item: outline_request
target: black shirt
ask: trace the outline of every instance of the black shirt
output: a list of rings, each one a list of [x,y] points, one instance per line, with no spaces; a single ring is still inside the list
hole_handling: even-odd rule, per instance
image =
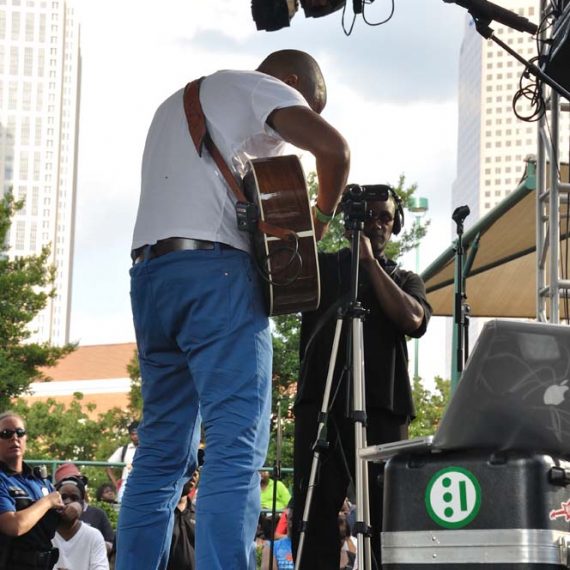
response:
[[[112,543],[114,539],[114,532],[112,526],[106,513],[104,510],[94,506],[87,505],[81,515],[80,520],[99,530],[103,536],[106,542]]]
[[[175,516],[172,539],[167,570],[195,570],[196,566],[195,561],[195,541],[194,518],[192,508],[190,504],[185,510],[181,511],[176,507],[174,511]]]
[[[395,324],[389,320],[380,307],[366,271],[361,267],[359,271],[359,286],[358,297],[364,308],[369,310],[363,325],[366,388],[365,392],[367,409],[384,409],[398,415],[413,417],[415,413],[408,370],[408,357],[405,333],[397,329]],[[349,298],[351,275],[351,253],[348,248],[333,254],[319,254],[319,263],[321,282],[321,302],[318,311],[303,313],[300,350],[302,365],[295,406],[309,403],[321,406],[335,330],[337,311],[329,309],[334,305],[340,306]],[[419,302],[424,310],[424,318],[420,327],[409,336],[420,338],[425,332],[432,311],[426,297],[425,287],[420,277],[414,273],[400,269],[393,261],[383,258],[378,260],[386,271],[400,288]],[[333,394],[341,376],[346,357],[346,322],[340,342],[333,383]],[[326,321],[319,321],[324,314]]]

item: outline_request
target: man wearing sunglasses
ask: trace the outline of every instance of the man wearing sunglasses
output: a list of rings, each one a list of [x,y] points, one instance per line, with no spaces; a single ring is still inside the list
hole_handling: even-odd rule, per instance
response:
[[[54,490],[50,482],[36,474],[23,460],[25,454],[27,437],[23,419],[15,413],[5,412],[0,414],[0,570],[51,570],[58,559],[58,552],[51,544],[60,516],[57,510],[65,508],[60,493]]]
[[[407,438],[408,423],[414,412],[408,368],[406,336],[419,337],[424,334],[431,314],[423,282],[418,275],[401,269],[385,255],[385,249],[392,235],[399,233],[403,224],[403,209],[397,193],[387,185],[362,186],[362,193],[350,195],[348,186],[342,201],[344,216],[364,224],[360,239],[358,299],[368,311],[363,326],[367,428],[367,445],[373,445]],[[313,457],[313,447],[315,443],[335,330],[337,310],[348,302],[351,282],[351,249],[345,248],[335,253],[319,255],[321,283],[321,303],[318,311],[303,314],[301,332],[301,353],[302,363],[295,404],[294,483],[295,508],[293,544],[296,553]],[[339,543],[338,515],[354,478],[355,458],[354,423],[350,414],[352,387],[346,380],[346,330],[351,323],[344,322],[332,385],[327,428],[329,448],[321,450],[319,470],[312,499],[301,563],[301,569],[331,570],[339,568],[340,550],[330,546]],[[378,569],[380,565],[380,540],[382,505],[382,491],[378,483],[379,465],[370,467],[369,493],[372,533],[372,550]]]

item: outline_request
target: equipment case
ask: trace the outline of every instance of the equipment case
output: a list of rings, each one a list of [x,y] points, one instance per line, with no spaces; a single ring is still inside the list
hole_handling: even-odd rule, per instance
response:
[[[382,544],[382,568],[393,570],[434,569],[449,570],[456,567],[465,570],[480,570],[482,565],[503,570],[570,568],[568,549],[570,542],[570,462],[549,456],[520,452],[449,452],[396,455],[387,462],[384,477],[384,502]]]

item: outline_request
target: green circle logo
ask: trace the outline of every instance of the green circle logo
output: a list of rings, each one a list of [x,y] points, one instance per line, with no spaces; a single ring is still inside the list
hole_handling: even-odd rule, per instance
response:
[[[454,529],[463,527],[470,523],[478,514],[481,504],[482,495],[479,483],[471,472],[461,467],[448,467],[435,473],[428,484],[425,494],[425,503],[430,518],[437,524],[445,528]]]

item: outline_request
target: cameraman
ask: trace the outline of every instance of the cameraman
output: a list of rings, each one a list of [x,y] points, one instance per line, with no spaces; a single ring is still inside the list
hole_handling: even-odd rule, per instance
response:
[[[432,311],[426,299],[425,287],[419,276],[399,268],[397,264],[385,256],[384,251],[392,235],[399,233],[403,222],[403,210],[398,195],[389,186],[374,186],[380,190],[369,196],[350,192],[343,197],[345,216],[350,223],[351,211],[360,212],[360,223],[353,228],[363,227],[360,243],[358,298],[369,312],[363,324],[366,411],[367,417],[367,444],[371,445],[406,439],[408,424],[415,414],[408,370],[406,336],[421,337],[425,332]],[[313,452],[335,330],[337,311],[349,297],[351,281],[351,249],[343,249],[336,253],[319,255],[321,286],[321,302],[318,311],[303,314],[301,330],[301,371],[295,404],[294,487],[295,508],[293,545],[296,553],[313,457]],[[315,570],[337,570],[339,566],[339,538],[338,515],[354,477],[355,459],[355,429],[350,414],[352,387],[346,380],[346,328],[349,323],[344,323],[332,385],[327,428],[329,448],[321,451],[320,461],[306,533],[306,540],[302,555],[301,568]],[[380,541],[382,506],[382,489],[377,480],[382,468],[376,464],[370,464],[369,490],[372,536],[371,540],[373,556],[380,568]]]
[[[52,547],[52,540],[60,517],[56,509],[64,509],[64,504],[58,491],[54,491],[50,482],[43,478],[23,462],[26,446],[27,437],[23,418],[12,412],[0,413],[0,570],[51,570],[58,559],[58,550]]]

